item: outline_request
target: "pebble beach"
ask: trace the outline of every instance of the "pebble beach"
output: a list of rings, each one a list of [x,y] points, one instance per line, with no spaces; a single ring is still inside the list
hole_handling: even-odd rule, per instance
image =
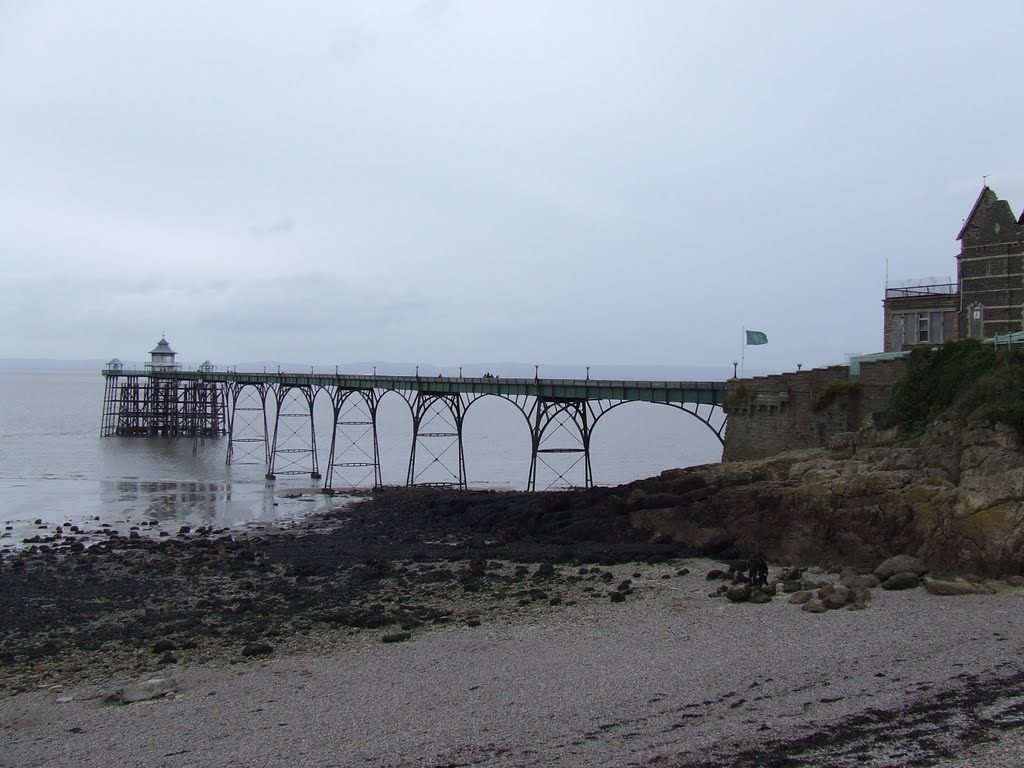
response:
[[[933,596],[920,589],[895,592],[877,590],[867,609],[810,614],[780,598],[761,606],[710,598],[702,575],[714,561],[688,561],[690,575],[679,578],[677,565],[613,565],[614,578],[631,578],[637,589],[621,604],[590,596],[557,609],[523,606],[476,626],[446,625],[419,631],[403,642],[383,643],[379,632],[359,632],[327,648],[234,663],[213,662],[152,670],[174,686],[170,694],[129,704],[110,703],[111,692],[150,675],[72,686],[50,683],[0,701],[0,766],[542,766],[851,766],[856,765],[1015,766],[1021,763],[1020,717],[1024,711],[1024,605],[1016,595]]]

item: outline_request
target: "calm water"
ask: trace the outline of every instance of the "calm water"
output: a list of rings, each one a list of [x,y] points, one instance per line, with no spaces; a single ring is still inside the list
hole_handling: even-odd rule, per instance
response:
[[[37,518],[50,526],[70,522],[93,529],[105,522],[125,532],[129,526],[155,522],[174,533],[180,525],[243,526],[297,518],[313,510],[337,504],[339,499],[312,492],[315,482],[306,477],[283,477],[266,482],[262,465],[225,464],[227,437],[203,441],[194,455],[191,439],[99,437],[104,380],[98,372],[0,372],[0,520],[4,521],[3,544],[10,545],[38,532]],[[595,484],[613,485],[656,474],[664,469],[717,461],[722,453],[717,439],[693,417],[666,406],[631,403],[613,410],[599,421],[592,438],[592,461]],[[520,412],[499,398],[482,398],[467,413],[464,435],[467,475],[471,487],[525,489],[530,461],[530,433]],[[395,395],[382,398],[378,420],[383,481],[389,485],[405,483],[411,438],[411,420],[407,405]],[[317,441],[321,472],[326,467],[330,445],[330,416],[318,406]],[[559,486],[558,471],[565,472],[567,457],[549,456],[555,470],[540,465],[537,487]],[[565,474],[572,482],[583,483],[580,467]]]

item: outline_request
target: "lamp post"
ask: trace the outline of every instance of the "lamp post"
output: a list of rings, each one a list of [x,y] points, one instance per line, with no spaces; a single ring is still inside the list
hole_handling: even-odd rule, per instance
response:
[[[535,381],[540,379],[539,378],[539,364],[535,364]]]
[[[737,369],[738,363],[737,361],[733,361],[734,370],[733,377],[731,378],[736,379],[737,377]]]
[[[590,367],[588,364],[586,367],[586,380],[589,381],[590,375]]]
[[[460,365],[459,368],[459,378],[461,379],[463,376],[463,366]]]

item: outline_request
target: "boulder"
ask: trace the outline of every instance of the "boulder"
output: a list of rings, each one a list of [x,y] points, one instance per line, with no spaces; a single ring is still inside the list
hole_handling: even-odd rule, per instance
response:
[[[822,602],[814,600],[809,600],[802,605],[802,610],[811,613],[823,613],[827,611],[827,609]]]
[[[273,651],[273,647],[267,643],[259,642],[246,644],[241,651],[241,655],[248,657],[270,655]]]
[[[977,594],[981,592],[978,586],[962,578],[954,576],[945,577],[925,576],[922,581],[924,588],[931,594],[947,596],[971,594]]]
[[[888,590],[896,590],[909,589],[917,587],[919,583],[919,574],[909,571],[902,571],[894,574],[890,576],[881,583],[882,588]]]
[[[883,584],[888,579],[895,574],[909,572],[917,576],[920,576],[927,572],[927,568],[921,559],[908,555],[896,555],[885,560],[874,570],[874,574]]]
[[[751,589],[749,585],[745,584],[734,584],[727,589],[726,594],[727,599],[733,602],[743,602],[749,600],[751,595]]]
[[[792,604],[806,604],[812,597],[812,593],[809,591],[797,591],[790,595],[788,602]]]
[[[822,598],[822,603],[829,609],[837,609],[842,607],[847,604],[849,595],[849,589],[842,585],[836,585],[829,594]]]
[[[869,574],[863,575],[859,574],[855,574],[841,578],[841,583],[848,588],[864,588],[871,589],[879,586],[880,582],[879,578],[873,574]]]

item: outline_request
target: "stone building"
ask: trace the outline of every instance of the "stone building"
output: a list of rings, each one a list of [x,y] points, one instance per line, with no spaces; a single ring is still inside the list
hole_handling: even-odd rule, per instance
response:
[[[960,242],[956,281],[927,279],[887,285],[884,303],[884,351],[901,351],[923,344],[934,345],[962,338],[986,338],[1024,330],[1024,217],[1016,218],[1007,202],[1001,199],[986,185],[982,190],[956,239]]]

